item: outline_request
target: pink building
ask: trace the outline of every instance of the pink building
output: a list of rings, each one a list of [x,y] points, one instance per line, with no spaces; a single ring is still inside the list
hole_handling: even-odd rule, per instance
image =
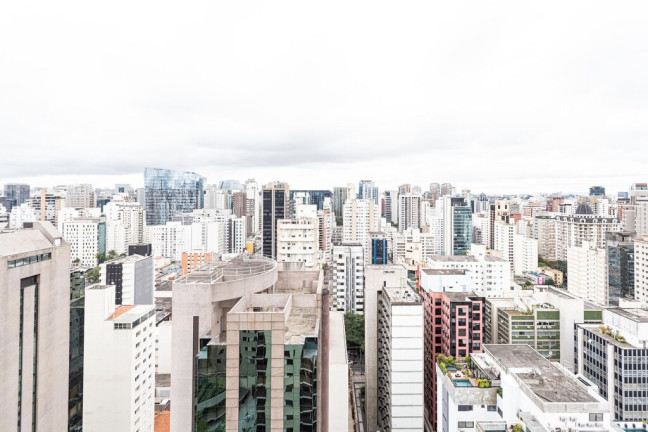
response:
[[[424,403],[426,424],[437,430],[436,420],[437,416],[435,363],[437,355],[452,356],[456,358],[464,358],[470,354],[482,352],[485,299],[470,292],[427,291],[425,286],[421,286],[420,294],[423,299],[424,315]]]

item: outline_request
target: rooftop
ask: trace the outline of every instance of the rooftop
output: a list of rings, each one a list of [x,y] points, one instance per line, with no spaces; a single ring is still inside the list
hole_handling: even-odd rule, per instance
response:
[[[477,297],[475,293],[471,291],[472,292],[446,292],[442,293],[451,301],[454,302],[459,302],[470,301],[470,297]]]
[[[383,288],[383,292],[388,296],[392,304],[422,304],[422,299],[413,289],[406,285],[407,286],[401,287],[387,287]]]
[[[303,338],[307,336],[317,336],[317,325],[318,321],[317,316],[317,310],[313,308],[303,307],[295,307],[293,306],[287,321],[286,320],[285,339],[284,339],[286,343],[303,343]]]
[[[150,312],[154,310],[154,306],[150,305],[136,305],[132,306],[122,306],[118,307],[113,315],[108,319],[118,323],[131,323],[141,318]]]
[[[509,373],[514,375],[543,402],[548,403],[598,403],[599,401],[591,395],[572,377],[567,374],[564,370],[553,364],[534,349],[527,345],[492,345],[488,344],[484,346],[484,351],[489,354]]]
[[[108,261],[106,261],[105,264],[117,264],[132,263],[140,261],[148,258],[153,259],[150,257],[142,256],[140,255],[134,254],[129,256],[121,257]]]
[[[174,282],[179,284],[192,283],[216,283],[242,279],[270,271],[276,268],[277,263],[273,260],[258,256],[248,257],[244,255],[241,255],[229,261],[217,261],[206,264],[186,275],[179,278]]]
[[[648,310],[636,308],[622,308],[617,307],[608,309],[609,313],[614,313],[638,323],[648,323]]]
[[[54,244],[40,230],[33,228],[35,229],[27,229],[0,231],[0,256],[10,256],[52,248]]]
[[[466,270],[464,269],[424,269],[422,270],[425,274],[430,275],[462,275],[466,274]]]
[[[431,261],[444,262],[478,262],[477,258],[473,256],[465,255],[451,255],[447,256],[435,255],[430,258]]]

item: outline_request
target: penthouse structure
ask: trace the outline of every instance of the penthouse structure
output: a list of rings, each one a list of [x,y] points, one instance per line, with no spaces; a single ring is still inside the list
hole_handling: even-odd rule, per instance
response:
[[[261,427],[270,430],[297,430],[316,431],[319,419],[320,373],[319,363],[322,274],[318,271],[292,270],[282,271],[276,261],[258,257],[248,258],[242,256],[228,262],[212,262],[173,282],[173,307],[171,397],[172,401],[171,430],[175,432],[216,428],[222,426],[229,432]]]

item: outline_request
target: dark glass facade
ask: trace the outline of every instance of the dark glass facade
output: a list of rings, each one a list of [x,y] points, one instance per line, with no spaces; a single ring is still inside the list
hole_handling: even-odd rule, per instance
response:
[[[470,206],[453,206],[453,255],[465,255],[470,250],[472,239],[472,212]]]
[[[196,355],[195,396],[195,419],[194,432],[217,432],[224,431],[226,407],[226,344],[207,345],[210,339],[200,339],[200,352]]]
[[[606,243],[608,259],[608,273],[609,303],[613,305],[619,305],[619,298],[634,298],[634,244],[631,234],[623,233],[606,233]]]
[[[387,264],[387,240],[385,239],[374,238],[372,241],[372,264]]]
[[[178,213],[188,213],[204,207],[204,178],[198,174],[191,172],[184,172],[153,168],[146,168],[144,173],[145,181],[145,193],[147,225],[164,225],[167,221],[171,221],[173,216]]]
[[[317,430],[317,394],[318,390],[317,373],[317,359],[318,355],[316,338],[306,338],[304,345],[285,345],[284,358],[284,430],[288,432],[304,431],[311,432]]]
[[[69,411],[68,432],[78,432],[82,431],[83,411],[83,371],[84,349],[84,297],[85,287],[84,272],[76,270],[71,272],[70,281],[71,290],[70,291],[70,321],[69,384],[69,401],[68,405]]]
[[[262,194],[262,227],[263,249],[263,255],[272,258],[276,258],[276,232],[277,220],[288,218],[287,198],[288,188],[264,188]]]
[[[271,398],[271,331],[246,330],[239,333],[239,431],[260,432],[270,430]]]

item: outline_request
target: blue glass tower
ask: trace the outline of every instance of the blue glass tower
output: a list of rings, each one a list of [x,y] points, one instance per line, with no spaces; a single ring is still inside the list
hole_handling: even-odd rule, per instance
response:
[[[146,168],[144,173],[145,183],[146,219],[148,225],[163,225],[178,213],[191,212],[195,209],[204,208],[204,186],[205,178],[196,173],[176,171],[156,168]]]

